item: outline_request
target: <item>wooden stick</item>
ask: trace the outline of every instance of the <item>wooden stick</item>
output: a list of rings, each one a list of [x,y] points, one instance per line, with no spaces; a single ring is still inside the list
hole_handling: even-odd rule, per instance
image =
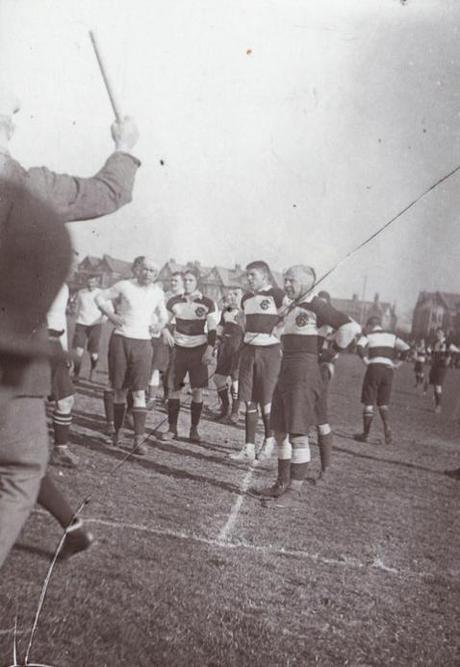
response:
[[[96,38],[94,31],[90,30],[89,34],[91,41],[98,63],[105,86],[117,121],[121,121],[123,117],[120,106],[116,98],[112,84],[107,72],[103,57]]]

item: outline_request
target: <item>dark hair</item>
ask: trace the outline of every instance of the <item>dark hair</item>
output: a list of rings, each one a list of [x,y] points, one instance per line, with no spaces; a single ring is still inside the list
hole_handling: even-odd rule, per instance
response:
[[[91,274],[87,276],[87,281],[92,280],[99,280],[99,275],[95,274]]]
[[[329,292],[325,291],[326,290],[322,290],[318,293],[318,297],[324,300],[329,304],[331,303],[331,298]]]
[[[366,325],[368,327],[370,327],[381,326],[382,322],[380,317],[378,316],[372,316],[367,320]]]
[[[270,268],[267,262],[266,262],[262,260],[251,261],[248,265],[247,263],[246,269],[247,271],[254,270],[263,271],[268,277],[270,274]]]
[[[137,266],[143,262],[145,258],[145,256],[137,256],[133,261],[131,267],[132,272]]]
[[[171,274],[171,278],[176,277],[180,277],[183,282],[184,276],[184,272],[182,271],[175,271]]]
[[[197,282],[197,285],[199,282],[201,277],[199,271],[196,267],[192,266],[187,266],[182,273],[183,276],[187,275],[185,274],[190,274],[194,276]]]

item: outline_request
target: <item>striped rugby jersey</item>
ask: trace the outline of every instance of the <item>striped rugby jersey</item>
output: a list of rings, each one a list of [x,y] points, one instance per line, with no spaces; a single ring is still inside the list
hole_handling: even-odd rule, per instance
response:
[[[375,327],[372,331],[361,337],[358,342],[358,353],[362,358],[367,356],[369,364],[380,364],[388,366],[393,369],[394,363],[399,353],[407,353],[410,348],[408,344],[393,333],[385,331],[380,327]]]
[[[318,297],[313,296],[310,301],[304,301],[290,310],[285,319],[281,338],[284,356],[297,353],[318,354],[319,350],[319,339],[324,331],[323,327],[328,326],[335,330],[334,341],[337,350],[346,348],[361,330],[358,324],[350,319],[346,314],[338,310]]]
[[[432,344],[431,362],[431,366],[447,366],[449,361],[449,353],[447,341],[445,338],[441,341],[437,340]]]
[[[221,316],[217,330],[217,337],[243,338],[243,318],[242,311],[238,308],[232,308],[229,306],[223,310]]]
[[[287,303],[287,298],[283,290],[271,286],[255,293],[245,293],[242,298],[241,306],[245,319],[245,326],[244,343],[256,346],[266,346],[279,344],[279,339],[273,332],[280,322],[279,313]]]
[[[184,295],[180,295],[170,298],[167,304],[167,310],[169,311],[171,319],[175,319],[175,327],[173,332],[175,344],[180,347],[194,348],[206,344],[214,346],[216,339],[217,311],[215,304],[212,300],[198,292],[196,292],[188,297]]]

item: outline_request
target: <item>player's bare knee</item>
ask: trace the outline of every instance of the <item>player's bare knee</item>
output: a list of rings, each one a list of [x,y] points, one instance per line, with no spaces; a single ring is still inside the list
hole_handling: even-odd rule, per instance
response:
[[[317,430],[320,435],[327,435],[331,433],[333,431],[328,423],[325,424],[322,424],[317,426]]]
[[[74,403],[74,396],[72,395],[60,399],[56,401],[56,407],[59,412],[64,413],[70,413],[72,410]]]
[[[194,402],[201,403],[203,399],[203,392],[202,388],[192,388],[192,401]]]
[[[142,408],[146,407],[146,403],[145,392],[144,390],[137,390],[132,392],[133,400],[133,406],[137,408]]]

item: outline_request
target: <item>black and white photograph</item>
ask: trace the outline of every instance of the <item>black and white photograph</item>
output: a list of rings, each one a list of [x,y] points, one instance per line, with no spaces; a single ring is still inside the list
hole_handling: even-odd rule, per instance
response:
[[[449,0],[0,0],[0,667],[459,667],[460,649],[460,3]]]

